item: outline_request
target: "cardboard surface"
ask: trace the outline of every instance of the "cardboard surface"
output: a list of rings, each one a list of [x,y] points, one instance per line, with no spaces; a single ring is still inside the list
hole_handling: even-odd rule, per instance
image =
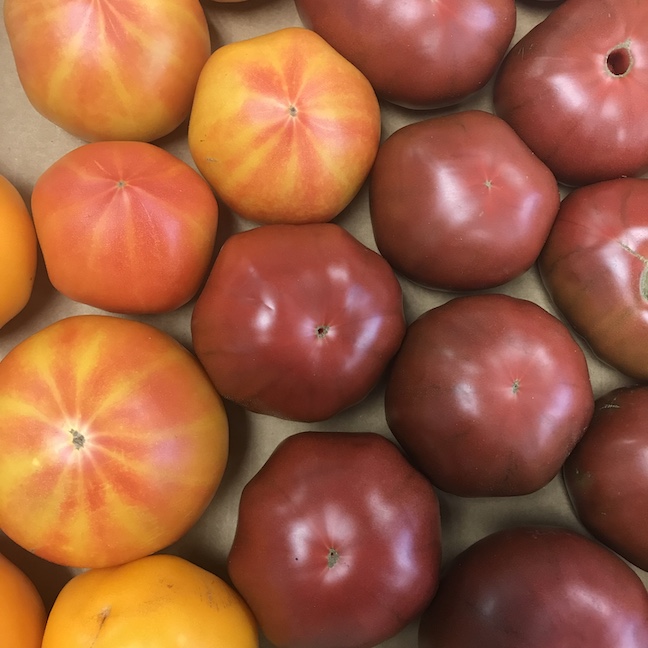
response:
[[[306,429],[349,430],[371,430],[391,437],[384,418],[381,383],[364,402],[324,423],[316,424],[292,423],[246,412],[235,406],[228,405],[231,430],[231,456],[224,480],[210,507],[192,530],[169,550],[182,555],[225,578],[225,560],[233,535],[240,489],[261,466],[280,440],[293,433]],[[30,105],[18,81],[5,31],[0,29],[0,172],[16,185],[28,203],[33,184],[41,173],[62,155],[83,143],[41,117]],[[520,523],[556,524],[584,532],[573,514],[561,478],[557,476],[549,485],[532,495],[514,498],[464,499],[441,493],[444,564],[460,551],[481,537],[500,528]],[[203,0],[212,35],[212,47],[300,23],[292,0],[256,0],[230,5]],[[41,261],[32,299],[26,309],[0,331],[0,357],[4,356],[16,343],[48,324],[70,314],[98,311],[67,299],[51,288]],[[73,571],[44,563],[0,535],[0,550],[16,561],[36,582],[48,605]],[[367,187],[336,220],[369,247],[375,249],[368,213]],[[401,277],[408,323],[425,310],[449,300],[453,295],[426,290]],[[531,299],[555,314],[535,270],[531,270],[500,288],[496,291]],[[140,318],[172,334],[187,347],[191,347],[189,324],[193,302],[173,313]],[[628,380],[596,359],[585,348],[596,397]],[[383,103],[383,139],[406,123],[444,112],[411,111]],[[514,42],[546,16],[554,5],[546,2],[526,3],[518,0],[518,21]],[[186,124],[158,143],[193,166],[186,146]],[[230,233],[249,227],[225,209],[221,209],[219,237],[221,241]],[[476,96],[451,110],[473,108],[492,109],[490,83]],[[382,645],[391,648],[416,646],[417,623]],[[636,570],[647,585],[648,574]]]

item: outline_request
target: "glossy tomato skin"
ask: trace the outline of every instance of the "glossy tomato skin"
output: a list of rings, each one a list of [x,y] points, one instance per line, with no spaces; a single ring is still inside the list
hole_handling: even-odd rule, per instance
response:
[[[500,285],[520,275],[533,265],[547,237],[560,205],[560,196],[556,179],[502,119],[480,110],[466,110],[446,116],[426,119],[400,128],[382,144],[372,171],[370,189],[370,215],[377,247],[393,267],[413,281],[432,288],[457,291],[482,289]]]
[[[198,76],[211,51],[210,37],[206,18],[199,0],[62,0],[54,4],[45,0],[5,0],[4,19],[20,81],[30,102],[39,113],[65,130],[86,141],[105,140],[155,140],[173,131],[189,114]]]
[[[638,513],[648,507],[648,467],[645,461],[648,450],[648,434],[645,423],[648,412],[648,386],[629,386],[615,389],[597,399],[594,415],[587,431],[567,460],[563,470],[565,482],[576,513],[587,529],[602,542],[643,570],[648,570],[648,527],[644,516]]]
[[[574,328],[586,341],[597,356],[623,373],[640,380],[648,380],[648,345],[640,342],[648,339],[648,271],[646,261],[648,257],[648,229],[645,218],[648,195],[648,179],[625,178],[597,183],[575,189],[564,199],[546,244],[539,258],[539,269],[543,281],[556,306]]]
[[[641,648],[648,643],[648,593],[636,573],[611,551],[575,532],[556,527],[515,527],[496,532],[478,541],[459,555],[445,573],[433,602],[423,617],[419,632],[419,648],[520,648],[534,648],[587,646],[591,648]]]
[[[648,5],[641,0],[605,0],[593,3],[589,0],[576,0],[561,4],[550,13],[547,18],[519,40],[507,55],[497,74],[494,87],[494,105],[496,113],[508,122],[563,184],[582,185],[623,176],[638,176],[648,170],[648,38]]]
[[[77,315],[62,319],[33,334],[10,350],[0,363],[0,528],[22,547],[51,562],[74,567],[100,567],[127,562],[162,549],[186,533],[208,506],[221,480],[227,459],[228,429],[224,405],[195,357],[167,334],[150,325],[109,315]]]
[[[369,432],[350,433],[309,431],[292,435],[284,440],[243,490],[236,533],[227,563],[230,577],[253,611],[265,636],[278,648],[369,648],[389,638],[418,616],[428,604],[437,588],[440,559],[440,528],[437,496],[429,482],[408,463],[397,446],[383,436]]]
[[[381,98],[409,108],[424,109],[457,103],[478,91],[491,78],[504,55],[515,31],[516,19],[515,3],[511,0],[438,0],[432,3],[427,0],[400,2],[392,0],[296,0],[297,10],[303,23],[324,37],[328,42],[367,76]]]
[[[362,400],[374,387],[401,343],[405,330],[401,287],[388,263],[336,223],[263,225],[231,236],[222,247],[193,311],[191,326],[194,349],[221,395],[250,410],[287,419],[306,421],[324,420]]]
[[[144,314],[167,312],[179,308],[195,295],[208,271],[212,258],[218,222],[218,204],[208,183],[190,166],[164,149],[149,143],[130,141],[110,141],[86,144],[66,153],[41,174],[34,185],[31,202],[34,221],[49,278],[54,287],[71,299],[112,312]]]
[[[565,459],[585,430],[592,414],[594,400],[584,353],[561,322],[534,302],[494,293],[458,297],[424,313],[410,325],[388,376],[385,397],[386,418],[391,431],[412,459],[439,489],[461,496],[507,496],[527,494],[541,488],[557,475]]]

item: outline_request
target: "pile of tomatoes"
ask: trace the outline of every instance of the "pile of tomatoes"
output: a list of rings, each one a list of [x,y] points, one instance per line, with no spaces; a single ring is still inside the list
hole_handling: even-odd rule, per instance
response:
[[[5,153],[0,161],[0,633],[9,648],[122,648],[127,645],[250,648],[434,648],[570,646],[644,648],[648,645],[648,529],[640,513],[648,502],[648,317],[648,102],[648,5],[631,0],[452,0],[4,0],[0,56],[6,63]]]

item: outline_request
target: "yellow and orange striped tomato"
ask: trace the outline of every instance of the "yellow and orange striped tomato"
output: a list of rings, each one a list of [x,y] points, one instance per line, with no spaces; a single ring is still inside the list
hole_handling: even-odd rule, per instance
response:
[[[201,72],[190,117],[188,137],[190,152],[198,168],[229,207],[244,218],[261,223],[272,222],[295,223],[329,221],[339,214],[359,191],[371,168],[379,145],[381,124],[379,104],[372,87],[362,74],[313,31],[298,27],[291,27],[225,45],[213,53]]]
[[[148,324],[109,315],[70,315],[36,332],[15,346],[0,362],[0,528],[19,545],[48,561],[73,567],[98,567],[119,564],[153,553],[178,540],[198,520],[213,497],[223,475],[228,453],[228,425],[223,403],[195,357],[171,336]]]
[[[125,139],[151,141],[169,133],[182,123],[189,113],[198,76],[212,49],[206,17],[199,0],[22,0],[4,0],[4,19],[19,78],[27,97],[38,112],[67,131],[85,140]]]

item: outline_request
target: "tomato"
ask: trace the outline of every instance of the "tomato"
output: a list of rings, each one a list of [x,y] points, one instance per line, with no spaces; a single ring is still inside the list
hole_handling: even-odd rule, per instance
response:
[[[500,285],[520,275],[533,265],[546,239],[560,204],[560,196],[556,180],[547,167],[540,162],[505,122],[492,114],[477,110],[468,110],[411,123],[397,130],[381,146],[371,174],[370,195],[370,212],[373,231],[378,249],[393,267],[413,281],[430,287],[448,290],[475,290]]]
[[[218,222],[218,205],[209,184],[190,166],[165,150],[149,143],[119,141],[86,144],[66,153],[41,174],[35,184],[32,195],[32,212],[48,275],[54,287],[70,298],[108,311],[127,313],[155,313],[173,310],[183,305],[196,294],[211,265]]]
[[[224,471],[228,449],[228,426],[223,404],[194,356],[167,334],[150,325],[107,315],[77,315],[60,320],[29,336],[13,348],[0,363],[0,528],[20,546],[51,562],[76,567],[98,567],[122,563],[162,549],[182,536],[198,519],[214,495]]]
[[[12,562],[0,554],[0,632],[3,648],[40,648],[46,621],[46,611],[42,598],[31,580]]]
[[[158,554],[139,559],[124,565],[90,570],[77,575],[64,586],[54,603],[47,622],[42,648],[124,648],[128,646],[146,646],[150,648],[178,648],[185,645],[194,648],[214,648],[221,645],[230,648],[258,648],[258,626],[246,604],[234,590],[220,578],[185,559],[172,555]]]
[[[296,6],[303,24],[320,34],[336,49],[364,73],[382,98],[403,106],[420,109],[452,104],[462,101],[482,88],[493,75],[505,53],[514,34],[516,23],[516,9],[514,0],[412,0],[405,2],[390,0],[296,0]]]
[[[20,193],[6,177],[0,175],[0,224],[2,231],[0,238],[0,306],[0,328],[22,311],[31,297],[37,266],[37,239],[32,220],[27,207]]]
[[[385,410],[389,428],[411,458],[439,489],[461,496],[507,496],[527,494],[540,489],[556,476],[569,453],[585,431],[593,411],[594,399],[585,355],[568,330],[559,320],[532,301],[494,293],[458,297],[425,312],[410,325],[389,373],[385,396]]]
[[[193,311],[191,329],[194,349],[221,395],[250,410],[283,418],[304,421],[323,420],[359,402],[374,388],[400,344],[405,330],[401,287],[388,263],[379,255],[362,244],[343,228],[333,223],[299,225],[279,224],[262,226],[232,235],[222,247]]]
[[[645,459],[648,454],[648,433],[645,422],[648,411],[648,386],[628,386],[614,389],[597,399],[594,415],[587,431],[567,460],[563,470],[566,485],[577,515],[590,532],[601,541],[641,569],[648,571],[648,526],[643,516],[636,514],[648,505],[648,466]]]
[[[515,527],[501,530],[483,538],[462,552],[446,570],[437,594],[422,620],[419,632],[419,648],[520,648],[544,648],[548,646],[602,648],[642,648],[648,644],[648,593],[637,574],[611,551],[575,532],[557,527]]]
[[[564,199],[547,242],[539,258],[539,267],[542,279],[555,304],[572,326],[587,342],[597,356],[623,373],[640,380],[648,379],[648,345],[641,342],[648,339],[648,230],[645,219],[646,202],[648,198],[648,179],[624,178],[597,183],[575,189]]]
[[[557,7],[539,24],[518,41],[507,55],[496,77],[494,88],[494,105],[496,113],[508,122],[563,184],[582,185],[623,176],[641,175],[648,170],[648,4],[642,0],[572,0]]]
[[[254,477],[246,484],[241,497],[236,532],[228,560],[228,570],[233,583],[249,604],[270,643],[281,648],[369,648],[399,632],[422,612],[436,591],[440,560],[440,533],[438,500],[430,483],[410,465],[395,444],[374,432],[310,432],[297,433],[284,439]]]
[[[52,3],[47,0],[4,0],[4,19],[19,79],[28,99],[40,114],[72,134],[85,140],[154,140],[173,131],[189,114],[198,76],[211,51],[210,37],[206,18],[199,0],[62,0]]]
[[[200,75],[189,124],[188,145],[196,165],[226,204],[241,217],[258,222],[328,222],[340,213],[358,193],[373,164],[380,140],[381,118],[378,100],[367,79],[314,32],[300,28],[286,28],[222,46],[213,53]]]

